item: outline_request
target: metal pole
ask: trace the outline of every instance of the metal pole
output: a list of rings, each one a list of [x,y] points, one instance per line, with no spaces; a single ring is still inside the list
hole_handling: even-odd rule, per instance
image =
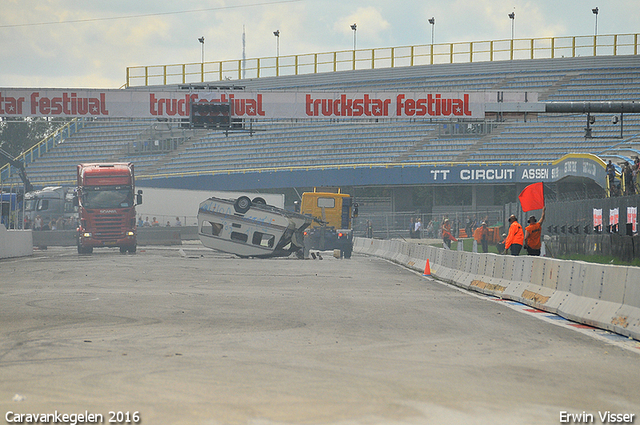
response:
[[[354,55],[355,57],[356,44],[356,40],[357,24],[355,23],[351,25],[350,26],[353,31],[354,35],[353,49],[354,51]]]
[[[433,45],[434,41],[434,35],[435,21],[435,17],[431,17],[433,18],[428,19],[429,25],[430,23],[432,27],[431,36],[431,45]]]
[[[389,230],[388,215],[385,214],[385,222],[387,237],[385,238],[389,239]]]
[[[515,17],[515,12],[511,12],[513,13],[508,14],[509,17],[512,21],[512,26],[511,39],[513,42],[514,37],[514,33]]]

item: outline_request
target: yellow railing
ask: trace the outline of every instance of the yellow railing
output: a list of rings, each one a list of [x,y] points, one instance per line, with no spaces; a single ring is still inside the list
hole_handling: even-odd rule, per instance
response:
[[[587,56],[638,55],[639,34],[533,38],[523,39],[446,43],[397,47],[353,50],[237,60],[217,61],[212,62],[128,67],[126,71],[126,87],[138,86],[197,83],[277,76],[308,74],[363,69],[389,68],[433,64],[458,63]]]
[[[84,121],[75,117],[74,119],[58,129],[41,141],[19,155],[16,159],[21,161],[26,165],[36,160],[63,141],[72,134],[76,132],[78,128],[82,128]],[[9,164],[6,164],[0,168],[0,184],[7,181],[13,176],[17,175],[18,170],[13,167]]]

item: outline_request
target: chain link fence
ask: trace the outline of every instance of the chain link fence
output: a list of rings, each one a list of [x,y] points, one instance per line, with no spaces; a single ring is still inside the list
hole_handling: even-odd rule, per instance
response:
[[[501,207],[488,207],[475,210],[466,210],[462,209],[457,211],[448,209],[430,213],[412,212],[372,212],[362,211],[354,222],[354,236],[368,237],[369,222],[373,237],[383,239],[403,238],[407,239],[412,238],[437,239],[441,238],[440,228],[444,219],[449,218],[454,235],[471,237],[473,230],[486,220],[489,226],[501,226],[504,222],[504,212]],[[412,236],[410,229],[415,229],[415,222],[420,219],[421,227],[420,232]]]

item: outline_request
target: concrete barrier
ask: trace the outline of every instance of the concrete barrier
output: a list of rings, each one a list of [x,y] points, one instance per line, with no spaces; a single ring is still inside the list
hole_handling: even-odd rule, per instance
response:
[[[354,242],[354,252],[381,257],[421,272],[429,258],[431,275],[440,280],[482,293],[520,302],[538,309],[555,313],[574,321],[605,329],[640,340],[640,268],[597,264],[540,257],[513,256],[455,251],[396,240],[391,241],[356,238]]]
[[[159,227],[137,228],[137,237],[138,245],[142,246],[151,245],[181,245],[183,240],[198,240],[197,226],[184,226],[180,227]],[[29,231],[33,236],[33,246],[44,248],[50,246],[76,246],[77,242],[75,230],[55,230],[53,231]]]
[[[76,230],[45,230],[43,231],[33,231],[33,245],[37,247],[44,248],[51,246],[77,246],[77,234]]]
[[[32,255],[33,251],[32,232],[31,230],[7,230],[3,224],[0,224],[0,259],[5,258],[22,257]]]
[[[139,246],[156,245],[182,245],[181,232],[182,227],[150,227],[148,228],[138,228],[137,233],[137,242]]]

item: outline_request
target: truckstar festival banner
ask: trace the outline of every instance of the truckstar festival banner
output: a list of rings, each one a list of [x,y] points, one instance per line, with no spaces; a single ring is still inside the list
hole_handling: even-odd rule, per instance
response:
[[[191,90],[157,91],[150,90],[26,89],[0,88],[0,117],[106,117],[141,118],[189,118],[191,111],[191,104],[199,102],[218,102],[231,104],[232,117],[241,118],[301,118],[336,119],[407,118],[459,119],[463,118],[484,119],[485,103],[496,103],[496,92],[339,92],[269,91],[255,92],[239,90],[235,91],[197,91]],[[505,92],[503,102],[525,102],[525,93]]]

